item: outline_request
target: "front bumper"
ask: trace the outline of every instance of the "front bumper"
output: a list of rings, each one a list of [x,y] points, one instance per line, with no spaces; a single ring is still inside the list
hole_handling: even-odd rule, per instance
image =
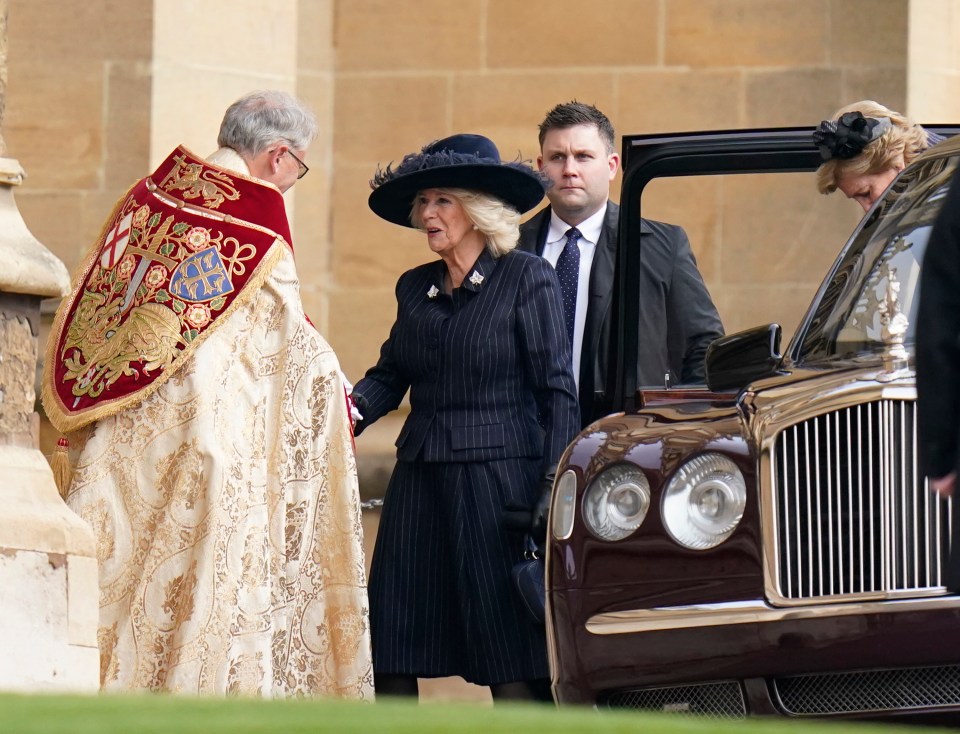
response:
[[[551,644],[555,695],[558,702],[677,711],[702,711],[701,700],[720,701],[711,715],[736,716],[735,697],[742,699],[742,715],[882,716],[960,711],[960,598],[953,596],[864,603],[836,604],[781,609],[756,601],[602,613],[589,616],[587,623],[576,629],[568,623],[574,618],[583,619],[581,591],[568,591],[552,595]]]

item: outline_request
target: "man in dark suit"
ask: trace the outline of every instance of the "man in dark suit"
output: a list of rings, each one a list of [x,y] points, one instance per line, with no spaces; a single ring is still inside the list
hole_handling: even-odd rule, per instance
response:
[[[918,399],[918,421],[921,468],[928,477],[929,487],[944,498],[955,497],[952,506],[952,546],[945,581],[946,588],[955,593],[960,591],[960,502],[956,497],[956,481],[960,458],[960,175],[955,174],[950,188],[929,238],[921,269],[919,302],[916,332],[916,364]]]
[[[521,226],[520,249],[542,255],[556,267],[564,294],[565,317],[572,322],[573,370],[577,378],[582,421],[584,425],[596,418],[595,394],[603,390],[609,344],[614,268],[618,241],[619,207],[609,200],[609,188],[621,161],[614,147],[614,129],[608,118],[595,107],[575,101],[555,106],[540,125],[538,167],[553,183],[547,194],[551,205]],[[639,285],[641,304],[639,329],[638,382],[644,386],[702,383],[704,378],[704,355],[709,344],[724,333],[721,321],[700,274],[684,230],[674,225],[643,219],[641,226],[642,281]]]

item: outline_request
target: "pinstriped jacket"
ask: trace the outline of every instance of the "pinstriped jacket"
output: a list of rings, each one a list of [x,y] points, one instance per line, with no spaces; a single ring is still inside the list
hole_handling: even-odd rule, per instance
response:
[[[364,419],[357,423],[356,434],[398,405],[409,388],[411,410],[397,440],[397,458],[403,461],[477,461],[518,457],[542,457],[545,467],[555,462],[579,429],[579,414],[558,284],[553,268],[541,258],[517,250],[495,259],[485,250],[462,285],[449,296],[441,292],[446,267],[442,261],[422,265],[403,274],[396,285],[398,315],[376,364],[354,388],[353,396]]]

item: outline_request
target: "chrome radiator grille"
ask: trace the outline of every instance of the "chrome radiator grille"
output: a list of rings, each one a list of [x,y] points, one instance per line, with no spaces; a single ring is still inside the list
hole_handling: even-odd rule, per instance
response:
[[[902,596],[906,592],[936,592],[941,586],[949,545],[949,504],[933,496],[918,473],[915,402],[883,399],[818,416],[786,429],[777,438],[772,456],[774,485],[773,497],[776,526],[776,586],[784,600],[815,600],[823,597]]]

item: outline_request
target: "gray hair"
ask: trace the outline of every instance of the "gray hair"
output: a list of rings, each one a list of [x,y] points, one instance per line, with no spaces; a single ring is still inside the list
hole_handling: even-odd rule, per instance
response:
[[[234,102],[227,110],[222,121],[218,137],[218,146],[230,148],[241,154],[254,156],[278,141],[284,141],[294,150],[305,150],[318,134],[318,125],[314,114],[300,101],[288,93],[277,90],[264,90],[250,93]]]

